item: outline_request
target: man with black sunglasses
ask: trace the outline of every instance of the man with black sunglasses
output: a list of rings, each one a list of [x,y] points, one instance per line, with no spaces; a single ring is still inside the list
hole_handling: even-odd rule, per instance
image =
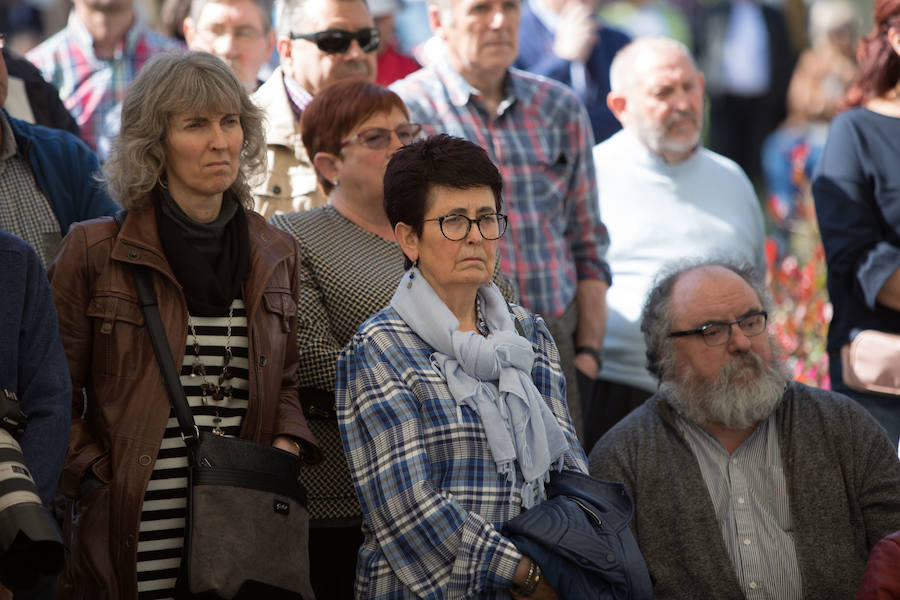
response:
[[[606,433],[589,454],[591,476],[624,483],[634,502],[633,530],[651,575],[654,599],[789,600],[854,597],[873,546],[886,535],[900,529],[900,465],[893,442],[865,409],[846,396],[793,382],[766,326],[771,301],[754,269],[716,259],[670,264],[649,292],[640,322],[647,349],[647,367],[660,381],[658,392]]]
[[[364,0],[276,0],[276,18],[277,50],[280,57],[280,65],[252,97],[267,114],[268,171],[265,180],[254,191],[257,211],[267,217],[280,213],[299,211],[326,204],[326,198],[318,187],[315,173],[301,139],[300,119],[304,109],[322,88],[339,80],[353,77],[374,83],[376,71],[376,54],[380,41],[379,32]]]

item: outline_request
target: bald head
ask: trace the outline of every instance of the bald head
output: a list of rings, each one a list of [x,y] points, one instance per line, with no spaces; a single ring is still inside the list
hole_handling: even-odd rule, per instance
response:
[[[682,43],[670,38],[660,37],[643,37],[635,40],[620,49],[615,56],[610,67],[610,85],[613,92],[626,93],[636,85],[648,71],[655,70],[660,62],[681,57],[689,61],[695,71],[697,68],[689,49]]]

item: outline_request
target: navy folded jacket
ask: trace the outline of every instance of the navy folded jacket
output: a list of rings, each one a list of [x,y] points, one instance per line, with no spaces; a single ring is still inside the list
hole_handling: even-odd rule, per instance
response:
[[[548,583],[562,600],[626,599],[643,600],[652,598],[652,586],[647,568],[633,535],[628,526],[633,514],[633,503],[623,484],[602,481],[575,471],[551,472],[546,501],[508,521],[501,532],[512,541],[519,550],[539,564]]]

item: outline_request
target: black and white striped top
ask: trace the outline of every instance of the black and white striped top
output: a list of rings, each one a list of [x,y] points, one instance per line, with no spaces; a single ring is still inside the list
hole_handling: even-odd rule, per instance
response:
[[[143,501],[137,555],[137,574],[138,596],[140,600],[173,598],[183,548],[187,495],[187,452],[176,417],[171,409],[165,433]],[[196,360],[192,336],[189,329],[180,379],[195,421],[200,430],[213,430],[217,407],[226,435],[237,436],[248,405],[248,346],[246,310],[242,301],[236,298],[232,305],[230,345],[233,357],[229,366],[233,391],[231,400],[224,398],[217,402],[208,395],[204,406],[201,391],[202,378],[191,374]],[[229,317],[225,316],[213,318],[190,316],[200,345],[200,362],[206,366],[206,381],[217,383],[224,361],[227,328]]]
[[[795,545],[794,528],[773,411],[769,418],[759,424],[751,435],[730,455],[716,439],[700,426],[678,415],[677,422],[697,461],[712,502],[725,544],[744,594],[748,600],[801,600],[803,588]]]

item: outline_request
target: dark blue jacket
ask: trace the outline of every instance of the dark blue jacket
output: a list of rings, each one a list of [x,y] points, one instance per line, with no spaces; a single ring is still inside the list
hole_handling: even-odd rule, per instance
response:
[[[604,25],[599,32],[599,39],[586,63],[586,70],[588,74],[587,89],[587,97],[582,99],[588,111],[596,144],[602,142],[620,129],[621,125],[606,105],[607,96],[610,90],[609,75],[609,67],[617,51],[630,42],[629,36],[620,30]],[[527,71],[549,77],[572,87],[570,61],[557,57],[553,52],[554,36],[537,17],[527,3],[522,3],[519,33],[519,54],[514,66]]]
[[[25,433],[19,441],[43,502],[49,506],[60,475],[68,443],[72,397],[69,372],[58,329],[58,320],[49,285],[36,253],[26,242],[0,230],[0,387],[17,394],[22,409],[29,418]]]
[[[100,165],[96,155],[82,140],[68,132],[31,124],[11,117],[7,114],[19,150],[29,163],[37,184],[50,204],[59,222],[61,235],[65,236],[72,223],[102,216],[112,216],[118,209],[117,204],[111,200],[104,185],[95,178],[100,173]]]
[[[628,525],[633,515],[633,504],[623,484],[602,481],[581,473],[566,471],[551,473],[547,500],[507,522],[501,531],[524,553],[540,565],[547,582],[562,600],[625,599],[643,600],[652,598],[652,587],[648,571],[635,539]]]

